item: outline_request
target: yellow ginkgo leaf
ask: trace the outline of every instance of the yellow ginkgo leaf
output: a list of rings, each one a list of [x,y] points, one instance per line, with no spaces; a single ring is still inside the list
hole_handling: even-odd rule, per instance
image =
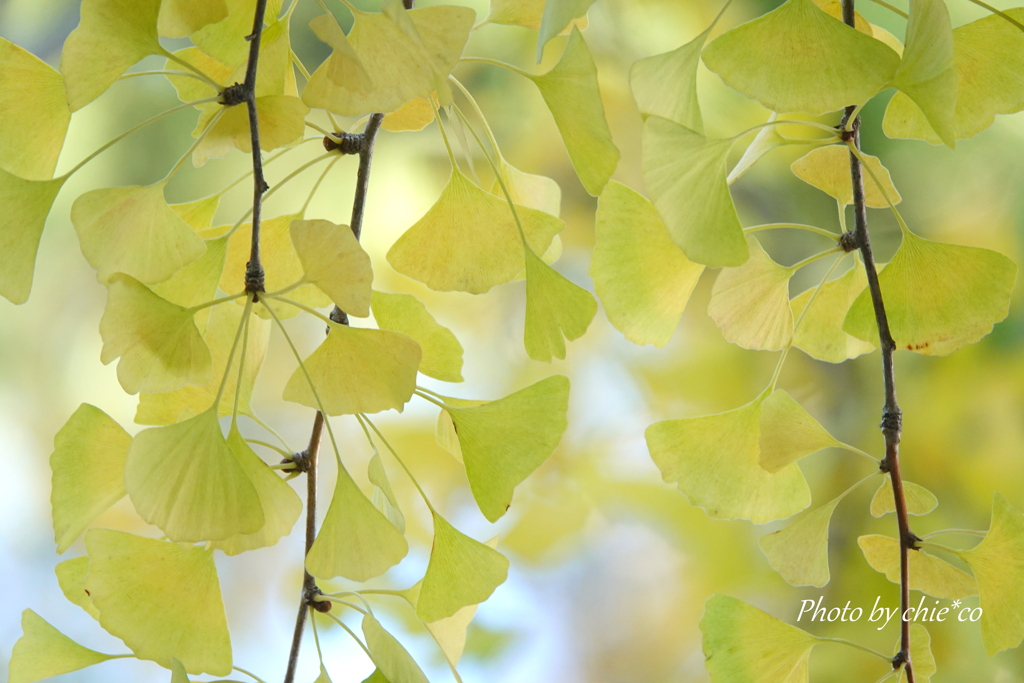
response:
[[[850,150],[844,145],[831,145],[815,149],[791,164],[794,175],[836,199],[844,207],[853,203],[853,193],[850,169]],[[875,208],[887,208],[886,194],[894,204],[900,203],[901,197],[892,182],[890,174],[877,157],[864,155],[870,168],[883,184],[884,195],[869,175],[864,181],[865,201],[867,206]]]
[[[85,535],[89,558],[89,570],[85,586],[100,614],[100,622],[105,630],[123,640],[139,659],[152,660],[168,668],[172,657],[179,659],[189,673],[222,676],[232,671],[231,644],[212,550],[151,539],[108,529],[92,529]],[[160,619],[153,619],[152,614],[160,614]]]
[[[945,355],[964,345],[978,341],[990,332],[994,324],[1006,318],[1016,274],[1016,265],[1000,253],[986,249],[933,242],[903,230],[903,242],[890,262],[878,276],[891,332],[897,346],[928,355]],[[843,330],[863,340],[876,340],[878,335],[870,292],[866,289],[855,300],[845,318]]]
[[[809,488],[798,465],[793,463],[772,474],[759,465],[759,425],[763,395],[746,405],[720,414],[658,422],[647,428],[645,436],[650,454],[666,482],[675,483],[692,504],[702,508],[712,517],[723,519],[748,519],[756,524],[789,517],[806,508],[811,500]]]
[[[171,541],[196,542],[225,539],[238,534],[252,534],[263,528],[265,520],[260,498],[248,474],[221,433],[216,409],[211,409],[175,424],[147,429],[139,433],[133,440],[124,469],[124,484],[135,507],[143,519],[161,529]]]
[[[788,0],[781,7],[723,34],[710,43],[703,51],[704,63],[729,85],[777,112],[802,112],[817,115],[838,110],[848,105],[866,102],[889,84],[900,64],[899,56],[883,43],[850,27],[819,9],[812,0]]]
[[[910,586],[912,590],[918,590],[937,598],[960,599],[973,596],[978,594],[978,583],[975,578],[938,557],[919,550],[909,552],[910,574]],[[858,543],[868,563],[874,570],[884,574],[889,581],[900,584],[900,543],[895,539],[879,535],[866,535],[858,538]]]
[[[335,304],[349,316],[364,317],[369,315],[373,274],[369,255],[362,248],[349,226],[335,224],[325,220],[293,220],[290,227],[290,232],[295,251],[303,267],[305,279],[314,284],[327,294]]]
[[[362,621],[362,630],[371,659],[377,668],[377,672],[389,683],[428,683],[428,680],[417,663],[399,641],[387,631],[383,627],[372,614],[366,614]]]
[[[1024,594],[1018,589],[1024,577],[1024,515],[996,491],[993,496],[992,516],[988,532],[979,544],[970,550],[956,553],[969,565],[977,580],[982,610],[981,631],[987,653],[991,656],[1002,650],[1017,647],[1024,638]]]
[[[171,209],[199,234],[211,228],[213,220],[218,210],[220,203],[221,194],[215,194],[191,202],[169,205]]]
[[[873,343],[856,338],[843,330],[843,321],[855,299],[867,287],[867,279],[862,265],[855,261],[853,266],[842,276],[824,284],[814,297],[815,287],[810,288],[791,300],[794,319],[799,321],[794,331],[792,344],[814,358],[834,363],[839,363],[871,351],[874,347]]]
[[[526,315],[524,333],[524,345],[531,359],[549,363],[553,357],[565,359],[565,339],[572,341],[585,333],[597,310],[597,304],[593,296],[561,275],[528,248],[526,252]]]
[[[22,614],[21,622],[23,634],[14,645],[9,666],[8,683],[31,683],[77,670],[118,657],[97,652],[80,645],[59,631],[31,610],[27,609]]]
[[[596,292],[605,308],[609,321],[630,341],[639,345],[650,344],[661,349],[671,339],[691,294],[705,267],[690,261],[671,240],[667,229],[653,205],[639,193],[615,181],[610,181],[600,197],[596,214],[595,243],[590,270]]]
[[[915,680],[924,683],[930,683],[932,677],[937,671],[937,665],[931,647],[931,637],[926,627],[919,623],[911,623],[910,628],[910,648],[912,667]],[[902,667],[893,673],[896,683],[906,683],[906,668]],[[900,650],[902,641],[897,641],[893,651],[895,656]]]
[[[398,500],[392,488],[382,461],[379,454],[375,453],[368,466],[368,478],[375,487],[372,496],[372,501],[374,505],[396,528],[400,533],[405,534],[405,518],[400,508]]]
[[[201,28],[190,36],[192,42],[204,52],[220,62],[233,68],[242,64],[248,58],[250,43],[245,38],[252,33],[255,10],[258,0],[224,0],[228,11],[226,18]],[[268,0],[265,12],[265,23],[270,22],[280,15],[282,0]]]
[[[585,20],[587,11],[594,0],[557,0],[544,3],[543,14],[540,22],[536,58],[538,63],[542,60],[544,47],[554,36],[564,33],[568,30],[581,31],[586,27],[586,22],[579,23],[581,18]]]
[[[50,66],[29,52],[5,39],[0,38],[0,168],[23,178],[39,180],[51,179],[65,139],[70,117],[62,76]]]
[[[441,410],[435,425],[435,440],[438,445],[453,456],[460,463],[464,461],[458,435],[450,414],[447,410]],[[472,407],[488,403],[488,401],[470,401],[445,397],[445,404],[456,407]]]
[[[486,22],[503,25],[514,25],[536,30],[540,30],[545,10],[546,0],[490,0],[490,11]],[[573,27],[577,27],[582,31],[587,27],[588,23],[584,8],[583,13],[576,17],[561,31],[562,35],[570,33]]]
[[[653,202],[668,228],[671,238],[692,261],[713,267],[738,266],[744,263],[748,256],[747,246],[726,179],[726,163],[733,140],[712,140],[659,116],[650,116],[644,124],[642,161],[644,177]]]
[[[426,375],[447,382],[463,382],[461,371],[463,360],[463,348],[451,331],[437,323],[421,301],[409,294],[395,294],[373,291],[372,296],[372,307],[375,320],[380,328],[403,334],[414,340],[423,351],[419,371]]]
[[[703,636],[703,650],[706,666],[714,683],[806,683],[808,679],[808,661],[811,649],[820,641],[809,633],[785,623],[750,605],[731,597],[717,594],[707,599],[700,625]]]
[[[652,56],[635,62],[630,69],[629,80],[634,99],[642,116],[655,115],[674,122],[700,134],[704,133],[703,121],[697,94],[697,72],[701,57],[701,51],[714,25],[713,24],[691,41],[672,51]]]
[[[70,602],[79,606],[95,619],[99,620],[99,614],[84,586],[88,572],[89,556],[83,556],[64,561],[57,564],[54,569],[61,591]]]
[[[51,503],[57,553],[63,553],[96,518],[124,496],[123,472],[125,462],[132,438],[119,424],[98,408],[83,403],[54,437],[54,451],[49,458],[52,473]]]
[[[83,0],[81,7],[81,22],[66,39],[61,56],[61,69],[67,90],[67,101],[73,113],[98,97],[112,85],[124,71],[148,55],[165,53],[159,42],[157,26],[161,0]]]
[[[106,308],[100,322],[100,332],[103,342],[101,361],[106,365],[120,356],[117,373],[122,388],[128,393],[169,391],[187,384],[200,384],[209,381],[212,375],[212,361],[210,352],[194,323],[192,312],[162,299],[136,280],[117,272],[107,285],[108,295]]]
[[[170,278],[158,284],[149,286],[153,292],[167,301],[186,308],[199,305],[213,300],[226,263],[227,245],[228,240],[226,236],[205,241],[206,249],[202,256],[174,273]]]
[[[171,209],[164,198],[165,180],[149,186],[118,187],[90,191],[78,197],[71,208],[71,218],[79,238],[83,255],[96,270],[99,282],[108,282],[115,273],[124,273],[143,283],[153,284],[165,281],[178,270],[199,258],[205,252],[205,244],[192,228]]]
[[[453,169],[451,177],[437,202],[423,217],[397,240],[387,253],[387,260],[397,271],[440,291],[458,290],[478,294],[510,281],[524,268],[525,258],[523,243],[507,201],[481,189],[457,169]],[[543,253],[551,243],[553,237],[564,228],[564,223],[548,213],[520,206],[517,210],[527,242],[535,252]]]
[[[561,189],[557,182],[548,177],[524,172],[513,166],[499,155],[497,161],[498,172],[514,204],[545,212],[556,217],[560,215],[561,199]],[[497,180],[492,188],[492,193],[504,199],[504,194]]]
[[[726,184],[731,185],[749,170],[764,156],[771,151],[779,147],[795,143],[780,134],[778,125],[768,125],[761,128],[746,149],[740,159],[728,174]],[[777,112],[772,112],[767,123],[773,123],[778,119]]]
[[[509,561],[497,551],[463,534],[434,512],[434,538],[429,563],[420,589],[416,609],[417,615],[423,622],[433,622],[452,616],[464,607],[484,602],[507,577]]]
[[[828,536],[830,520],[838,504],[846,494],[844,494],[815,509],[804,513],[785,528],[760,538],[759,544],[771,566],[789,585],[822,587],[828,583],[830,578],[828,559]]]
[[[761,466],[769,472],[777,472],[788,465],[806,456],[825,448],[841,446],[842,444],[829,434],[827,430],[785,391],[777,389],[762,403],[761,411],[759,445],[760,452],[759,461]]]
[[[408,545],[403,535],[366,497],[343,467],[339,467],[334,494],[320,530],[305,560],[306,571],[317,578],[328,579],[339,576],[359,582],[378,576],[403,559],[408,551]]]
[[[472,493],[485,517],[492,523],[503,516],[511,503],[515,487],[552,454],[567,426],[566,414],[568,407],[569,380],[557,374],[498,400],[471,407],[459,407],[446,400],[446,407],[455,427]]]
[[[460,609],[451,616],[433,622],[423,623],[427,630],[441,649],[445,657],[452,666],[457,666],[465,648],[467,637],[467,629],[476,613],[478,605],[472,604]],[[419,596],[423,581],[420,582],[400,593],[415,610],[418,605]],[[494,548],[498,537],[494,537],[484,545]]]
[[[581,33],[574,28],[559,62],[547,73],[537,76],[529,76],[537,86],[554,118],[575,170],[587,192],[593,196],[598,196],[617,166],[620,154],[612,140],[606,119],[598,85],[596,66]]]
[[[932,492],[920,485],[904,480],[902,484],[908,514],[915,515],[927,515],[938,506],[938,499]],[[891,512],[895,512],[895,502],[891,484],[887,479],[879,487],[874,495],[870,505],[870,512],[872,516],[877,518]]]
[[[183,38],[209,24],[219,22],[228,16],[228,10],[224,0],[162,0],[160,7],[157,25],[158,35],[174,38]]]
[[[179,421],[183,413],[197,415],[211,408],[222,383],[224,387],[217,413],[221,416],[233,414],[240,359],[240,350],[236,355],[231,369],[225,380],[226,364],[245,309],[241,307],[221,305],[213,308],[203,338],[211,352],[213,366],[212,377],[206,384],[190,384],[173,391],[140,394],[139,404],[134,418],[136,423],[150,425],[167,425]],[[270,336],[270,322],[251,314],[250,318],[242,381],[237,406],[239,414],[253,416],[251,401],[254,386],[265,356]]]
[[[319,409],[317,395],[323,403],[323,408],[328,415],[339,415],[378,412],[391,409],[401,412],[411,397],[416,385],[416,376],[421,357],[421,349],[417,343],[405,335],[385,330],[364,329],[331,323],[330,332],[322,343],[303,363],[309,379],[299,366],[289,380],[284,391],[284,399]],[[310,389],[310,379],[316,390],[316,394]]]
[[[0,217],[0,294],[15,304],[21,304],[28,300],[31,289],[37,252],[46,219],[56,197],[66,178],[37,181],[25,180],[0,168],[0,204],[5,208]]]
[[[164,66],[166,70],[173,72],[181,71],[182,65],[178,60],[184,61],[206,74],[217,83],[231,84],[236,81],[231,79],[237,70],[224,64],[194,46],[173,52],[175,59],[168,59]],[[196,101],[216,96],[220,93],[206,80],[170,73],[166,77],[176,91],[179,100],[184,103]],[[202,111],[220,108],[221,104],[209,103],[195,106]]]
[[[391,132],[420,131],[435,120],[435,114],[433,106],[425,97],[417,97],[407,102],[395,111],[385,115],[381,125],[383,129]]]
[[[310,109],[296,97],[288,95],[269,95],[256,98],[256,104],[261,150],[268,151],[300,141],[305,127],[305,118]],[[219,118],[195,149],[192,157],[194,166],[202,166],[208,159],[225,157],[234,148],[246,153],[252,152],[250,127],[247,108],[241,104],[224,109]],[[208,123],[217,110],[210,109],[200,117],[194,135],[198,137],[206,128]]]
[[[794,321],[789,301],[789,281],[793,273],[792,269],[777,264],[768,255],[754,237],[747,237],[749,259],[739,267],[725,268],[720,272],[713,287],[707,313],[722,330],[725,339],[744,348],[760,350],[779,350],[790,347],[792,341]]]

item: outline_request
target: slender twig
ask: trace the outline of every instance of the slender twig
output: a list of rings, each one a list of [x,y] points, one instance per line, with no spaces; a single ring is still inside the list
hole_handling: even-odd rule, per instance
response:
[[[879,344],[882,356],[885,397],[881,427],[885,442],[886,457],[881,461],[881,471],[889,473],[893,488],[900,539],[900,589],[901,615],[905,615],[910,606],[909,552],[916,549],[917,538],[910,529],[899,459],[899,446],[902,429],[902,414],[897,400],[893,360],[896,345],[890,331],[869,236],[863,174],[860,159],[851,151],[850,162],[854,204],[855,235],[863,260],[879,333]],[[901,618],[900,649],[892,661],[894,670],[903,665],[908,683],[916,683],[911,659],[910,622]],[[860,148],[860,117],[856,116],[857,106],[848,106],[845,115],[854,121],[845,137],[853,147]],[[848,26],[855,27],[855,0],[842,0],[843,20]]]
[[[253,293],[253,301],[258,301],[258,294],[264,290],[265,274],[260,259],[260,228],[262,197],[269,188],[263,174],[256,102],[256,84],[259,54],[267,0],[257,0],[252,33],[246,38],[251,42],[242,93],[248,112],[253,164],[254,193],[253,198],[251,252],[245,275],[245,290]]]

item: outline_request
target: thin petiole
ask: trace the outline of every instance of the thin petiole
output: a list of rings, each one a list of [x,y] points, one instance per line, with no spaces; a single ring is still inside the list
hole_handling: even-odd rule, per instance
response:
[[[324,594],[324,595],[317,596],[317,600],[326,601],[343,605],[363,614],[368,614],[368,612],[359,606],[339,598]]]
[[[345,630],[360,646],[372,662],[372,655],[366,646],[350,628],[339,618],[330,612],[326,612],[325,615],[333,620]]]
[[[294,454],[289,453],[277,446],[261,440],[246,438],[246,442],[265,447],[278,453],[287,458],[291,458]]]
[[[220,119],[225,110],[220,108],[209,120],[201,133],[183,155],[178,160],[165,177],[165,181],[170,180],[184,163],[194,152]]]
[[[335,323],[326,316],[312,308],[294,300],[283,297],[272,297],[277,301],[291,305],[300,309],[317,317],[330,326]],[[265,295],[269,299],[269,295]]]
[[[272,428],[271,426],[255,415],[251,415],[250,417],[255,423],[266,431],[279,441],[286,451],[286,457],[291,457],[292,454],[296,453],[277,431]]]
[[[928,533],[920,537],[924,540],[943,534],[964,534],[980,536],[984,537],[987,532],[978,530],[964,529],[945,529]]]
[[[366,429],[365,423],[369,425],[406,473],[423,499],[431,514],[436,512],[422,488],[408,467],[402,459],[380,431],[366,415],[356,414],[357,418],[372,446],[373,441]]]
[[[910,232],[909,228],[878,178],[867,161],[863,154],[851,140],[846,144],[859,160],[863,169],[867,171],[879,191],[883,196],[889,206],[901,228],[905,232]]]
[[[212,307],[226,302],[233,301],[239,298],[245,297],[249,293],[243,291],[236,294],[223,297],[199,304],[189,309],[189,312],[193,314],[206,308]]]
[[[835,127],[816,122],[800,120],[772,120],[754,126],[731,137],[732,140],[736,140],[756,131],[766,127],[780,125],[800,125],[815,128],[826,131],[833,135],[828,138],[824,138],[817,140],[808,140],[806,144],[818,143],[824,140],[830,140],[834,139],[838,140],[839,136]]]
[[[462,57],[459,63],[479,63],[488,64],[504,68],[527,78],[533,78],[533,76],[524,70],[509,63],[494,59],[482,57]]]
[[[744,229],[744,234],[752,233],[766,230],[781,229],[792,229],[806,231],[818,234],[834,240],[838,242],[841,236],[825,229],[810,225],[793,223],[772,223],[753,226]]]
[[[270,188],[263,197],[264,202],[268,199],[281,187],[305,170],[330,156],[333,153],[325,153],[304,164]],[[238,220],[226,234],[231,235],[241,226],[245,219],[252,215],[252,208],[250,207]]]
[[[972,3],[979,6],[1000,17],[1017,27],[1019,30],[1024,31],[1024,25],[1005,12],[998,9],[980,0],[968,0]]]
[[[215,398],[212,405],[219,410],[219,405],[224,392],[237,347],[242,336],[243,331],[247,326],[252,305],[252,300],[248,300],[245,306],[242,318],[235,336],[225,367],[225,373],[222,379]]]
[[[168,51],[164,50],[163,53],[166,58],[184,67],[209,84],[219,93],[224,90],[224,86],[218,83],[207,74],[200,69],[183,59]]]
[[[832,249],[811,256],[793,265],[788,267],[791,272],[795,272],[800,269],[816,261],[835,253],[844,251],[841,246],[837,246]]]
[[[414,393],[420,397],[444,409],[447,407],[444,404],[436,400],[429,395],[425,394],[418,390],[417,389]]]
[[[909,17],[908,13],[888,3],[883,0],[870,0],[870,1],[891,11],[905,19],[908,19]]]
[[[338,156],[328,164],[315,183],[300,211],[300,216],[304,217],[309,205],[314,197],[319,187],[327,175],[336,163],[343,157]]]
[[[193,78],[205,82],[207,81],[201,76],[193,72],[189,71],[161,70],[151,70],[147,71],[141,71],[126,73],[119,77],[118,80],[124,80],[136,77],[155,75],[160,75]]]
[[[291,284],[278,290],[261,295],[265,298],[276,298],[288,293],[308,283],[307,282],[304,277]]]
[[[234,666],[233,669],[238,672],[250,677],[259,683],[267,683],[254,674],[240,667]]]
[[[832,642],[849,646],[863,651],[873,655],[887,662],[891,662],[893,658],[877,651],[855,642],[840,638],[818,638],[822,641]]]

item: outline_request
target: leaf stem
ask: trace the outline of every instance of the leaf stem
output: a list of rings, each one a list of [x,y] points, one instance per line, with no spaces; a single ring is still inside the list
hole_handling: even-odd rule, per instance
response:
[[[406,473],[423,499],[426,505],[431,512],[436,514],[436,511],[430,502],[424,491],[404,461],[397,453],[380,431],[369,418],[361,414],[356,414],[357,419],[363,427],[364,432],[372,445],[373,441],[365,427],[364,422],[370,426]]]
[[[791,272],[795,272],[800,269],[816,261],[836,253],[843,251],[842,247],[837,245],[836,247],[811,256],[800,261],[793,265],[788,267]]]
[[[338,323],[336,323],[326,316],[312,308],[294,300],[279,296],[274,296],[273,299],[293,306],[313,315],[329,325]]]
[[[983,537],[986,535],[986,531],[966,529],[943,529],[926,534],[921,537],[922,540],[926,540],[939,535],[948,534],[961,534],[974,535]]]
[[[261,440],[246,438],[245,441],[249,443],[265,447],[276,452],[286,458],[290,458],[295,454],[290,453],[279,447]]]
[[[340,625],[360,646],[372,662],[372,655],[366,646],[350,628],[339,618],[327,611],[326,615]]]
[[[829,638],[819,637],[818,639],[822,641],[831,642],[844,645],[858,649],[873,655],[887,662],[891,662],[891,657],[877,651],[868,647],[852,641],[840,638]]]
[[[224,89],[224,86],[216,81],[202,70],[185,60],[171,52],[164,50],[163,55],[168,59],[184,67],[201,79],[210,85],[219,93]]]
[[[193,153],[220,119],[225,110],[219,109],[209,120],[201,133],[187,150],[178,160],[165,177],[164,182],[170,180],[183,164]]]
[[[252,307],[252,299],[246,302],[243,314],[225,365],[225,373],[221,381],[215,398],[213,402],[213,408],[217,410],[224,392],[237,347],[242,336],[243,331],[247,326],[250,311]]]
[[[418,390],[414,392],[420,397],[434,404],[443,409],[446,409],[446,407],[443,403],[436,400],[430,396],[425,394]]]
[[[834,233],[829,230],[805,224],[789,223],[772,223],[753,226],[744,229],[744,234],[752,233],[766,230],[781,229],[793,229],[806,231],[818,234],[834,240],[838,242],[840,235]]]
[[[870,0],[870,1],[891,11],[895,13],[905,19],[908,19],[909,17],[908,13],[898,8],[883,0]]]
[[[1005,12],[986,3],[981,0],[968,0],[977,6],[981,7],[998,16],[1015,26],[1020,30],[1024,32],[1024,25]]]
[[[267,683],[254,674],[240,667],[234,666],[233,669],[238,672],[250,677],[259,683]]]
[[[462,57],[458,63],[478,63],[487,64],[500,67],[511,71],[532,80],[534,76],[522,69],[506,62],[494,59],[483,57]]]
[[[275,192],[302,172],[310,167],[332,155],[330,152],[319,156],[297,168],[279,182],[266,193],[264,200],[269,199]],[[252,215],[253,209],[249,207],[226,234],[230,236],[236,230],[241,226],[244,221]]]
[[[193,314],[206,308],[212,307],[226,302],[233,301],[246,296],[246,292],[240,292],[233,295],[229,295],[196,305],[188,309],[189,312]]]

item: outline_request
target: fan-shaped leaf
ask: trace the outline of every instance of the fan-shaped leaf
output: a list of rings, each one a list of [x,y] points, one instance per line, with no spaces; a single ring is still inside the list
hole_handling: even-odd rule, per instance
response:
[[[362,628],[367,648],[370,652],[371,658],[380,673],[388,683],[428,683],[427,679],[416,662],[396,638],[384,629],[374,616],[366,613],[362,621]]]
[[[95,619],[99,620],[99,613],[93,604],[91,598],[85,589],[85,582],[88,572],[89,556],[81,556],[58,563],[55,567],[55,573],[62,592],[69,601],[79,606]]]
[[[490,0],[490,12],[486,23],[521,26],[535,30],[539,30],[544,16],[546,0]],[[561,31],[562,35],[570,33],[573,27],[578,27],[582,32],[587,26],[588,22],[585,13],[575,18]]]
[[[862,265],[855,261],[853,267],[840,277],[824,284],[811,302],[816,287],[810,288],[791,300],[794,319],[799,321],[794,330],[792,345],[802,350],[814,358],[834,363],[839,363],[871,351],[874,347],[873,343],[856,338],[843,330],[843,322],[851,306],[860,292],[864,291],[867,285],[867,279]]]
[[[14,645],[9,666],[9,683],[31,683],[77,670],[115,658],[115,656],[103,654],[81,646],[59,631],[31,610],[24,610],[21,622],[23,634]]]
[[[785,581],[794,586],[824,586],[829,582],[830,576],[828,560],[828,536],[830,520],[838,504],[846,494],[844,494],[815,509],[804,513],[788,526],[778,531],[761,537],[759,544],[771,567],[780,574]]]
[[[797,177],[836,199],[844,207],[853,203],[853,193],[850,169],[850,150],[844,145],[829,145],[812,151],[791,164],[791,169]],[[865,200],[867,206],[875,208],[887,208],[886,194],[894,204],[900,203],[901,197],[892,182],[890,174],[877,157],[864,155],[874,175],[882,181],[885,195],[869,176],[864,182]]]
[[[256,98],[257,117],[260,136],[260,149],[268,151],[300,141],[305,128],[305,118],[310,109],[298,98],[288,95],[269,95]],[[234,148],[246,153],[252,152],[251,135],[247,107],[239,105],[226,108],[193,152],[193,164],[197,167],[204,165],[208,159],[225,157]],[[213,115],[217,113],[217,109],[208,109],[199,119],[193,135],[198,137],[206,127]]]
[[[295,251],[302,264],[306,280],[313,283],[328,295],[335,304],[348,315],[365,317],[369,315],[373,274],[370,259],[348,226],[335,224],[325,220],[296,220],[291,223],[290,232]]]
[[[537,44],[537,63],[541,61],[545,45],[554,37],[574,28],[581,30],[587,27],[585,21],[587,11],[594,0],[548,0],[544,4],[542,17],[538,28],[539,32]],[[584,20],[580,26],[580,18]]]
[[[499,155],[497,162],[498,172],[515,204],[544,212],[556,217],[560,216],[561,196],[561,190],[557,182],[545,176],[526,173],[514,167]],[[499,183],[496,180],[491,192],[500,197],[505,198]]]
[[[565,359],[565,338],[571,341],[580,337],[585,333],[597,310],[597,304],[592,294],[571,282],[545,263],[541,258],[528,249],[526,253],[526,316],[524,335],[525,348],[532,359],[549,363],[553,357]]]
[[[961,599],[978,594],[978,584],[975,578],[938,557],[918,550],[909,552],[910,572],[910,586],[912,590],[919,590],[936,598]],[[900,584],[900,546],[896,539],[878,535],[866,535],[858,538],[858,543],[868,563],[874,570],[885,574],[887,579],[894,583]]]
[[[775,391],[762,403],[759,430],[760,465],[769,472],[777,472],[791,463],[822,449],[842,445],[816,420],[786,392],[780,389]]]
[[[26,302],[31,290],[37,251],[47,216],[66,178],[41,181],[25,180],[0,168],[0,203],[4,208],[0,221],[0,294],[16,305]]]
[[[396,110],[385,115],[381,125],[383,129],[392,132],[420,131],[435,120],[435,114],[433,106],[426,98],[418,97],[407,102]]]
[[[714,25],[713,25],[693,39],[675,50],[643,59],[634,63],[630,69],[629,80],[634,99],[642,116],[655,115],[674,122],[700,134],[704,133],[703,121],[697,94],[697,70],[700,63],[702,49]]]
[[[209,24],[219,22],[228,17],[228,9],[224,0],[162,0],[160,7],[157,26],[159,35],[174,38],[183,38]]]
[[[935,495],[924,487],[908,481],[904,480],[902,484],[908,514],[917,515],[927,515],[938,506],[938,500]],[[891,485],[887,479],[878,488],[870,504],[870,511],[873,517],[881,517],[890,512],[895,512],[895,501]]]
[[[463,360],[463,348],[451,331],[437,323],[421,301],[409,294],[395,294],[373,291],[372,296],[372,307],[375,320],[380,328],[403,334],[417,342],[423,351],[419,371],[426,375],[447,382],[463,382],[461,371]]]

